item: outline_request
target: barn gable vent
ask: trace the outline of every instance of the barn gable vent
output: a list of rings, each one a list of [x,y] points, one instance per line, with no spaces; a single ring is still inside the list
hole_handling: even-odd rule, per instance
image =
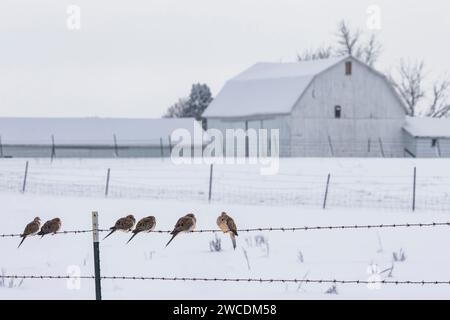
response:
[[[347,61],[346,63],[345,61],[345,75],[351,75],[352,73],[352,63],[351,61]]]

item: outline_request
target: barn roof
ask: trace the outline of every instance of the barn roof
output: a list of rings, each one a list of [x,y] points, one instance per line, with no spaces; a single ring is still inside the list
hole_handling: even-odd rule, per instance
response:
[[[404,125],[403,129],[415,137],[445,138],[450,138],[450,118],[441,118],[419,117],[407,117]]]
[[[0,134],[3,145],[51,145],[51,138],[53,134],[56,145],[114,145],[114,134],[119,145],[159,145],[161,137],[167,144],[168,137],[175,129],[182,128],[186,129],[193,135],[194,128],[199,129],[201,133],[203,130],[197,121],[192,118],[172,118],[150,119],[111,118],[26,118],[0,117]]]
[[[348,57],[341,57],[325,59],[290,63],[257,63],[228,81],[203,114],[204,117],[234,117],[267,114],[284,114],[289,113],[294,105],[306,89],[315,76]]]

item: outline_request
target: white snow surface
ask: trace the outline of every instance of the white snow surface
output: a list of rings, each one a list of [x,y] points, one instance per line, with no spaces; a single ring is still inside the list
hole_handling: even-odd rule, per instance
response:
[[[117,144],[135,145],[146,144],[159,145],[161,137],[165,142],[175,129],[187,129],[193,137],[195,128],[203,133],[203,130],[198,122],[193,118],[130,119],[122,118],[35,118],[18,117],[16,118],[6,117],[0,117],[0,134],[3,145],[52,145],[51,138],[53,134],[56,144],[71,145],[114,145],[114,141],[113,136],[116,135]]]
[[[295,103],[303,93],[316,75],[338,63],[348,57],[338,57],[311,61],[307,61],[292,63],[257,63],[228,81],[203,114],[204,117],[233,117],[266,114],[285,114],[290,112]]]
[[[101,271],[104,276],[228,277],[247,278],[369,280],[368,266],[375,263],[381,271],[391,267],[393,254],[401,249],[406,253],[406,261],[394,263],[393,278],[387,278],[388,271],[380,275],[381,279],[394,280],[433,280],[448,281],[450,277],[450,256],[446,245],[450,240],[449,226],[429,228],[413,228],[271,232],[239,233],[237,249],[233,251],[229,237],[219,233],[223,251],[211,253],[209,243],[215,237],[210,233],[180,234],[168,247],[164,247],[170,236],[164,233],[139,234],[131,243],[125,244],[131,234],[116,233],[100,243],[101,253]],[[216,229],[216,217],[224,210],[235,219],[238,228],[322,226],[334,225],[445,222],[450,220],[448,212],[420,210],[414,212],[353,208],[336,208],[323,210],[318,207],[249,205],[215,201],[210,204],[204,201],[112,198],[59,196],[0,191],[2,207],[0,234],[20,233],[28,222],[38,215],[44,220],[59,216],[62,220],[62,230],[91,229],[91,211],[98,211],[100,228],[107,229],[120,217],[132,213],[139,219],[152,214],[157,218],[157,230],[171,230],[178,217],[191,211],[197,215],[197,229]],[[338,294],[325,294],[331,284],[283,284],[277,283],[185,282],[128,280],[102,280],[103,299],[354,299],[447,299],[450,295],[450,285],[382,285],[380,289],[370,289],[365,285],[337,285]],[[69,266],[80,266],[81,275],[93,275],[92,234],[85,233],[28,238],[18,250],[19,238],[0,238],[0,267],[5,274],[50,275],[66,275]],[[389,161],[365,159],[282,159],[282,168],[315,173],[333,168],[360,174],[377,168],[385,174],[396,172],[401,173],[401,163],[409,173],[411,165],[417,165],[420,171],[438,172],[449,165],[448,160],[403,160]],[[25,279],[20,287],[0,287],[0,299],[94,299],[94,280],[81,280],[81,289],[69,289],[66,280],[53,280]],[[65,177],[75,172],[74,161],[58,160],[57,171],[66,163]],[[158,175],[158,162],[149,160],[148,167],[153,169],[155,183],[164,183],[164,175]],[[124,167],[123,175],[133,169],[133,160],[117,160],[116,167]],[[256,246],[255,236],[264,236],[269,246]],[[241,179],[246,179],[249,170],[242,170]],[[88,165],[91,161],[78,161],[78,166]],[[250,270],[244,256],[244,249],[249,257]],[[78,175],[73,174],[73,183],[77,183]],[[232,179],[240,180],[236,171]],[[363,192],[365,185],[357,185]]]
[[[403,128],[413,136],[416,137],[421,137],[444,138],[450,138],[450,118],[441,118],[419,117],[407,117]]]

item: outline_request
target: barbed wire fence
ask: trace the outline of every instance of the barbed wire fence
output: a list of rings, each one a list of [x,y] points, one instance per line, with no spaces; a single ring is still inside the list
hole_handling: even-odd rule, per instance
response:
[[[351,279],[334,279],[286,278],[243,278],[221,277],[175,277],[153,276],[134,276],[124,275],[102,276],[101,273],[100,262],[99,233],[111,231],[108,229],[98,229],[98,213],[94,211],[92,214],[92,229],[59,231],[55,234],[61,235],[91,233],[93,234],[94,257],[94,275],[82,275],[78,274],[64,275],[3,274],[0,277],[3,281],[6,279],[16,279],[21,280],[25,279],[42,280],[78,280],[83,279],[95,281],[96,300],[102,300],[101,280],[131,280],[154,281],[225,282],[246,283],[295,283],[299,284],[303,283],[310,284],[377,285],[450,285],[450,280],[404,280],[374,279],[365,280]],[[276,232],[316,231],[321,230],[329,231],[334,230],[365,229],[408,228],[425,228],[450,227],[450,222],[429,222],[426,223],[373,224],[361,225],[337,225],[289,227],[270,227],[248,228],[238,229],[237,232],[253,232],[257,231]],[[202,229],[191,231],[191,233],[211,233],[222,232],[221,230],[213,229]],[[15,237],[21,237],[21,234],[0,234],[0,238]],[[169,230],[156,230],[151,233],[167,233],[172,232]]]
[[[158,199],[227,203],[250,204],[274,206],[305,206],[319,208],[369,208],[407,211],[422,210],[445,211],[450,210],[450,176],[441,176],[421,175],[417,168],[411,168],[410,175],[391,175],[367,176],[329,173],[323,174],[280,176],[265,178],[257,174],[233,172],[221,172],[217,165],[204,166],[192,172],[186,172],[181,170],[154,172],[125,171],[115,168],[91,168],[87,170],[74,168],[69,173],[60,168],[35,168],[26,160],[24,167],[4,168],[0,171],[0,191],[65,196]]]

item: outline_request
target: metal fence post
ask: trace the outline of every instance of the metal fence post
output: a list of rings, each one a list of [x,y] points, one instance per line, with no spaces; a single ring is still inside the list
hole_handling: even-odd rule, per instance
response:
[[[412,210],[414,213],[416,206],[416,175],[417,171],[415,166],[414,168],[413,185],[413,191],[412,206]]]
[[[212,189],[213,173],[213,165],[211,162],[210,166],[210,170],[209,187],[208,199],[209,203],[211,201],[212,193]]]
[[[93,211],[92,214],[92,221],[93,241],[94,261],[95,283],[95,292],[96,300],[102,300],[101,290],[101,286],[100,263],[100,255],[99,242],[98,219],[98,212]]]
[[[26,160],[24,175],[22,189],[22,193],[25,193],[26,187],[27,178],[28,174],[28,170],[29,162],[27,161]]]
[[[329,187],[331,175],[330,172],[327,177],[326,187],[325,190],[323,202],[323,209],[327,208],[326,207],[326,205],[328,194]]]
[[[109,188],[110,174],[110,168],[108,168],[107,171],[106,181],[105,190],[105,197],[107,197],[109,192]]]

